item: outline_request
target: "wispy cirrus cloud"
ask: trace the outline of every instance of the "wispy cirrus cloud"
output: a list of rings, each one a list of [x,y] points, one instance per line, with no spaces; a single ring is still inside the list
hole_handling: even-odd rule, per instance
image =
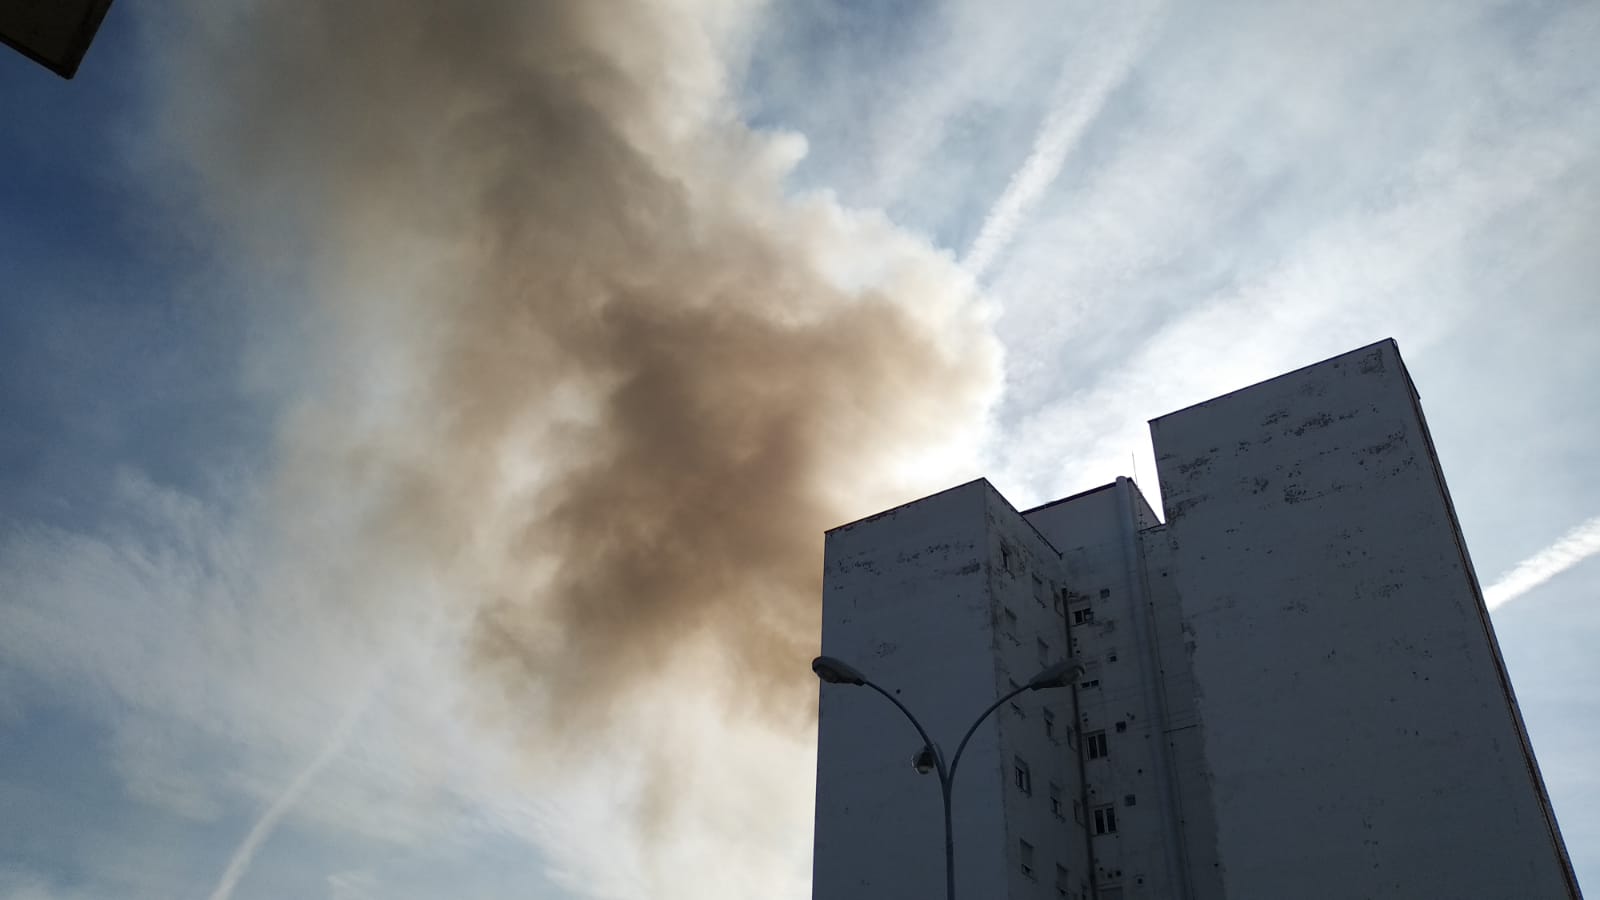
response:
[[[1550,236],[1533,229],[1502,230],[1509,216],[1533,221],[1571,202],[1559,189],[1594,163],[1595,84],[1575,88],[1589,101],[1546,107],[1550,93],[1574,90],[1574,36],[1597,31],[1593,10],[1564,7],[1524,38],[1530,48],[1520,66],[1486,65],[1505,36],[1470,9],[1436,17],[1410,7],[1375,13],[1376,19],[1290,14],[1228,18],[1226,35],[1209,32],[1220,23],[1172,18],[1130,81],[1129,109],[1098,123],[1080,170],[1069,172],[991,276],[991,290],[1006,309],[999,326],[1008,350],[1008,386],[995,455],[1002,479],[1014,493],[1039,500],[1126,472],[1130,451],[1139,455],[1142,474],[1152,473],[1143,420],[1380,337],[1394,335],[1413,359],[1470,316],[1483,315],[1523,273],[1550,260]],[[1454,33],[1423,81],[1394,80],[1425,62],[1411,57],[1419,34]],[[1520,117],[1521,128],[1498,128],[1509,117]]]

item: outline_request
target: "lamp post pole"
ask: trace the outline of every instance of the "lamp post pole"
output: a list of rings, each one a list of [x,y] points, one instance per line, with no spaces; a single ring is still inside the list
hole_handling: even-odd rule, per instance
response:
[[[1002,695],[983,711],[967,730],[947,764],[941,750],[911,711],[890,692],[868,679],[856,669],[833,657],[819,656],[812,663],[813,670],[824,683],[864,686],[875,691],[890,701],[916,729],[924,744],[923,752],[931,756],[940,785],[943,807],[945,850],[946,900],[955,900],[953,819],[952,814],[953,780],[964,749],[981,724],[1000,706],[1023,692],[1065,686],[1082,671],[1079,666],[1066,662],[1058,663],[1043,670],[1027,683]]]

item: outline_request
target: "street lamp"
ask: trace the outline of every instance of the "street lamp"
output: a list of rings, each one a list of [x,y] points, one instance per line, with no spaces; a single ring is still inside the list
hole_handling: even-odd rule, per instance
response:
[[[826,656],[818,656],[813,660],[812,669],[819,679],[826,683],[837,684],[862,685],[866,683],[865,677],[858,671],[842,661]]]
[[[907,707],[891,693],[868,679],[858,670],[843,661],[827,656],[817,656],[812,663],[813,671],[823,683],[868,687],[888,699],[911,723],[923,740],[923,747],[914,758],[913,764],[918,772],[937,771],[943,801],[947,900],[954,900],[954,855],[951,804],[953,778],[965,747],[982,722],[1000,706],[1023,692],[1067,686],[1084,671],[1080,665],[1064,661],[1048,667],[1037,674],[1025,684],[1002,695],[981,713],[965,733],[947,764],[942,751]]]

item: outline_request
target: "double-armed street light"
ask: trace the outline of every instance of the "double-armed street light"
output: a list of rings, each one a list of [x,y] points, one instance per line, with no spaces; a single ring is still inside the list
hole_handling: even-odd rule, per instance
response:
[[[919,773],[937,771],[943,800],[947,900],[954,900],[954,847],[951,805],[953,778],[965,747],[982,722],[1000,706],[1023,692],[1066,686],[1083,673],[1082,666],[1069,662],[1061,662],[1044,669],[1025,684],[1002,695],[980,714],[968,729],[947,763],[942,751],[907,707],[890,692],[866,678],[861,672],[843,661],[827,656],[819,656],[812,661],[812,669],[819,679],[825,683],[868,687],[888,699],[911,723],[922,739],[923,746],[914,759],[914,766]]]

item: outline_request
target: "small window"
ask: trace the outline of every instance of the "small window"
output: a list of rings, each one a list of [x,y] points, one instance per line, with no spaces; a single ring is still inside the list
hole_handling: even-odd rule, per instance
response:
[[[1102,588],[1099,593],[1100,599],[1107,599],[1110,597],[1111,591],[1106,588]]]
[[[1051,664],[1049,644],[1042,639],[1036,639],[1038,658],[1041,666],[1046,667]]]
[[[1069,896],[1070,875],[1067,869],[1059,864],[1055,865],[1055,880],[1054,884],[1056,891],[1058,897],[1064,898]]]
[[[1049,800],[1051,813],[1058,819],[1064,819],[1064,809],[1062,799],[1062,788],[1058,785],[1053,783],[1049,785]]]
[[[1064,588],[1062,592],[1055,596],[1053,603],[1054,612],[1058,615],[1064,616],[1065,604],[1065,591]]]
[[[1095,688],[1099,688],[1101,682],[1097,679],[1080,681],[1079,686],[1085,689]]]
[[[1001,548],[1001,556],[1002,566],[1005,571],[1009,573],[1012,569],[1012,553],[1009,547],[1002,543]]]
[[[1053,713],[1049,709],[1042,710],[1043,725],[1045,736],[1053,740],[1055,739],[1055,718]]]
[[[1022,873],[1032,879],[1034,870],[1034,849],[1032,845],[1025,840],[1019,840],[1019,845],[1021,868]]]
[[[1036,601],[1041,608],[1045,605],[1045,598],[1047,591],[1042,580],[1038,575],[1033,576],[1034,592],[1034,596]]]
[[[1125,732],[1127,728],[1127,723],[1124,721],[1119,721],[1115,723],[1115,731],[1119,733]]]
[[[1074,625],[1083,625],[1092,623],[1094,619],[1093,607],[1083,607],[1072,611],[1072,620]]]
[[[1020,792],[1026,795],[1031,795],[1031,772],[1027,763],[1020,757],[1015,757],[1014,762],[1014,784]]]
[[[1082,802],[1076,798],[1072,801],[1073,809],[1074,821],[1080,825],[1085,824],[1084,809]]]
[[[1078,746],[1077,731],[1075,727],[1069,725],[1066,730],[1067,746],[1074,749]]]
[[[1087,758],[1092,759],[1104,758],[1108,756],[1108,748],[1106,735],[1104,731],[1097,731],[1085,735],[1085,747]]]
[[[1109,804],[1095,808],[1093,812],[1094,834],[1101,835],[1117,833],[1117,826],[1114,806]]]
[[[1124,806],[1131,807],[1136,805],[1136,795],[1132,794],[1127,794],[1124,798]]]

